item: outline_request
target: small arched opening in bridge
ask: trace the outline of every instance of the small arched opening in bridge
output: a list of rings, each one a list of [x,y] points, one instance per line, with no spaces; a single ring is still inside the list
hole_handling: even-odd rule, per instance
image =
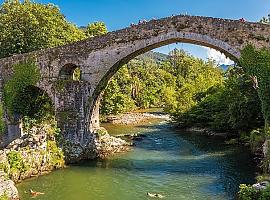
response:
[[[30,123],[29,119],[33,119],[38,122],[48,119],[54,114],[54,106],[53,102],[51,98],[46,91],[36,86],[30,85],[26,87],[14,97],[12,111],[15,114],[8,121],[7,128],[8,134],[4,135],[8,139],[4,140],[6,144],[2,144],[5,146],[10,142],[20,137],[24,134],[25,128],[29,128]],[[28,122],[24,124],[22,122]]]
[[[81,79],[81,71],[80,67],[74,64],[70,63],[66,64],[61,68],[61,69],[59,73],[59,78],[65,80],[69,80],[80,81]]]
[[[30,85],[26,87],[16,96],[16,103],[14,109],[15,113],[16,113],[21,117],[28,117],[32,119],[41,120],[45,119],[49,117],[54,114],[54,107],[52,99],[51,99],[47,93],[47,92],[36,86]]]
[[[88,111],[89,115],[87,115],[90,119],[87,121],[91,121],[90,125],[90,129],[93,130],[99,127],[99,102],[101,98],[102,94],[109,82],[113,75],[123,66],[136,57],[147,52],[157,48],[175,43],[185,43],[190,44],[197,45],[210,48],[220,52],[238,64],[238,58],[240,57],[240,53],[238,49],[236,49],[223,41],[211,38],[208,36],[197,34],[190,34],[189,37],[191,38],[187,38],[186,34],[177,33],[175,34],[168,34],[170,38],[169,39],[165,37],[157,36],[152,45],[145,41],[138,41],[138,48],[129,52],[124,52],[122,57],[113,65],[109,69],[107,72],[99,82],[95,90],[91,99],[89,109]],[[93,124],[93,121],[98,122]],[[133,45],[136,46],[136,44]]]

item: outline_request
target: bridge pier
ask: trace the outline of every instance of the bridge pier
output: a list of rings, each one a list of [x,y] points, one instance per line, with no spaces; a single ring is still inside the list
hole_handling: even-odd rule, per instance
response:
[[[97,102],[89,117],[89,113],[87,109],[89,104],[89,100],[91,97],[88,92],[90,87],[89,83],[84,81],[64,81],[63,86],[60,79],[59,81],[62,88],[58,88],[55,95],[56,115],[58,125],[61,130],[61,135],[62,137],[60,145],[64,151],[67,162],[75,162],[82,159],[91,159],[96,157],[96,133],[99,128],[99,102]]]

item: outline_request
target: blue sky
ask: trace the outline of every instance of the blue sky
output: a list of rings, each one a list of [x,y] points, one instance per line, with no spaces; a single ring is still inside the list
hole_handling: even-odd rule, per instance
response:
[[[188,14],[193,15],[209,16],[223,18],[238,19],[243,17],[249,21],[257,21],[270,12],[270,0],[36,0],[36,2],[57,4],[68,20],[80,26],[86,25],[90,22],[99,21],[104,21],[110,31],[120,29],[128,26],[132,23],[136,23],[141,19],[145,19],[160,18],[187,12]],[[209,50],[194,45],[181,44],[177,45],[172,45],[163,47],[157,50],[166,53],[176,47],[180,47],[199,57],[204,58],[208,57]]]
[[[37,2],[48,3],[53,3],[59,6],[61,10],[65,15],[67,19],[80,26],[95,21],[104,21],[110,30],[115,30],[126,27],[132,22],[136,23],[138,20],[143,19],[159,18],[169,16],[173,14],[178,14],[187,12],[192,15],[199,15],[217,17],[235,19],[243,17],[250,21],[257,21],[270,12],[270,0],[36,0]]]

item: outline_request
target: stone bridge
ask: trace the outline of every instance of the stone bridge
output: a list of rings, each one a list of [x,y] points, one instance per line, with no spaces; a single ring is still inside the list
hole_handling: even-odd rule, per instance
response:
[[[42,77],[37,86],[48,93],[54,103],[56,113],[59,125],[67,141],[83,146],[87,143],[90,134],[99,129],[99,100],[102,92],[110,79],[117,71],[122,66],[135,57],[148,51],[162,46],[177,42],[190,43],[213,48],[223,53],[227,56],[236,61],[240,56],[240,51],[246,44],[250,43],[258,47],[270,47],[270,26],[258,23],[244,22],[237,20],[220,19],[207,17],[191,16],[185,16],[181,15],[151,21],[109,33],[105,35],[88,39],[56,48],[42,50],[25,54],[16,55],[6,58],[0,60],[0,101],[2,101],[3,84],[13,75],[12,67],[15,63],[24,62],[31,58],[35,60],[40,69]],[[81,81],[68,81],[77,66],[81,71]]]

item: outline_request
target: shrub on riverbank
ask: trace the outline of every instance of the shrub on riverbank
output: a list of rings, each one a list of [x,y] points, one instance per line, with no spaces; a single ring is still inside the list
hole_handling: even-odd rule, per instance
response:
[[[42,125],[31,127],[33,128],[29,130],[28,134],[12,142],[7,148],[0,152],[0,171],[4,171],[8,177],[16,183],[20,181],[30,177],[34,175],[38,175],[41,173],[64,167],[65,163],[63,151],[59,148],[55,139],[55,134],[51,133],[57,129],[49,124],[42,124]]]
[[[219,132],[224,132],[228,131],[238,133],[243,136],[243,132],[247,134],[255,128],[263,126],[263,118],[257,93],[252,87],[252,84],[249,79],[240,68],[236,68],[227,70],[225,84],[215,88],[211,88],[202,96],[206,96],[200,100],[197,105],[193,106],[192,108],[181,114],[177,114],[174,116],[176,121],[180,126],[185,127],[195,126],[206,127]]]
[[[240,191],[238,193],[238,200],[269,200],[270,198],[270,186],[269,186],[265,189],[258,190],[251,186],[243,184],[241,184],[240,187]]]

